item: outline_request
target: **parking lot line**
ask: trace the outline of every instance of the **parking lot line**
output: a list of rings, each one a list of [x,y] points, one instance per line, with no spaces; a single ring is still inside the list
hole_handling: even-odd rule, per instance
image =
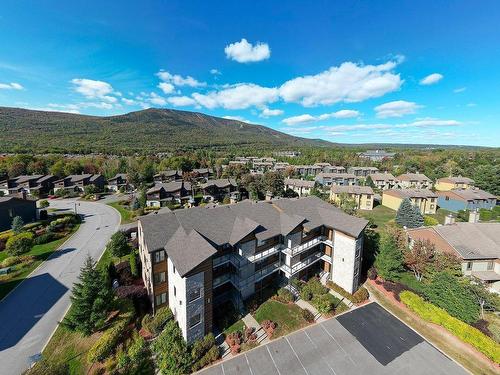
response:
[[[291,344],[286,336],[285,335],[285,339],[292,350],[295,356],[301,365],[307,375],[309,375],[308,371],[307,371],[302,362],[298,356],[294,348]]]
[[[276,364],[272,355],[272,354],[269,349],[269,345],[266,345],[266,348],[276,369],[279,375],[281,375],[281,374]]]
[[[355,367],[356,365],[352,358],[345,350],[342,346],[324,326],[323,323],[320,323],[320,325],[325,332],[329,335],[340,348],[349,359],[352,363]]]
[[[306,335],[313,346],[317,349],[319,349],[315,342],[312,340],[307,331],[308,330],[304,330],[305,335]],[[326,364],[330,370],[331,370],[334,375],[337,375],[333,368],[331,367],[329,363],[326,362]]]

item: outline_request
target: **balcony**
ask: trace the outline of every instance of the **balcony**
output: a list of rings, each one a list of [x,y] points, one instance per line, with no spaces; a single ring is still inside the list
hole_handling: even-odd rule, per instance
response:
[[[325,254],[324,253],[321,257],[321,259],[329,263],[330,264],[332,264],[332,259],[331,255]]]
[[[315,263],[321,259],[324,254],[323,252],[319,251],[315,253],[314,253],[310,256],[296,263],[291,267],[285,264],[281,265],[280,269],[284,272],[287,277],[290,277],[309,266]]]
[[[246,258],[252,263],[266,258],[279,252],[280,252],[284,245],[280,244],[276,244],[276,245],[270,248],[258,253],[252,255]]]
[[[212,283],[212,287],[215,288],[227,282],[231,282],[237,289],[241,289],[259,281],[267,276],[280,269],[279,261],[277,261],[257,271],[253,274],[245,279],[242,279],[237,275],[233,273],[229,273],[225,274],[213,279]]]
[[[303,252],[321,243],[325,240],[325,236],[318,236],[306,242],[292,248],[285,248],[282,252],[293,257],[294,256]]]
[[[228,262],[231,262],[235,267],[239,268],[240,266],[240,261],[237,257],[237,256],[231,253],[224,255],[213,259],[213,268],[214,268]]]

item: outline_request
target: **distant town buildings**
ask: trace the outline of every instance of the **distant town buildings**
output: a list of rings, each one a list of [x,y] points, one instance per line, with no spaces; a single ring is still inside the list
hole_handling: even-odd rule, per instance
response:
[[[385,159],[392,159],[395,155],[395,153],[386,152],[385,150],[380,150],[376,149],[378,150],[368,150],[364,152],[358,153],[359,157],[362,158],[368,159],[371,161],[381,161]]]

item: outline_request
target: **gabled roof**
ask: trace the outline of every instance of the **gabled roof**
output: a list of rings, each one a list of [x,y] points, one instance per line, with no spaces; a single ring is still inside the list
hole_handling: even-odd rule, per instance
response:
[[[347,173],[335,173],[321,172],[315,177],[318,179],[326,178],[335,179],[341,179],[339,178],[346,179],[357,179],[357,176],[353,175],[355,174]]]
[[[182,172],[177,170],[164,170],[166,171],[161,171],[153,176],[156,177],[162,177],[160,176],[167,177],[171,177],[177,175],[182,175]]]
[[[189,182],[179,181],[171,181],[173,182],[163,183],[157,184],[148,190],[147,190],[146,194],[149,194],[157,192],[161,190],[162,189],[166,191],[164,192],[171,193],[181,190],[183,188],[186,190],[191,190],[191,185]]]
[[[353,194],[362,194],[373,195],[374,193],[371,187],[367,186],[335,186],[335,185],[331,187],[331,191],[336,194],[344,193]]]
[[[299,179],[294,179],[288,178],[284,180],[284,184],[286,185],[290,185],[298,187],[313,188],[315,184],[315,181],[310,181]]]
[[[451,177],[446,177],[438,179],[437,180],[438,184],[440,182],[458,184],[473,184],[474,182],[475,181],[469,178],[460,176],[454,177],[449,176]]]
[[[118,180],[116,179],[121,178],[125,180],[127,179],[127,174],[123,173],[119,173],[117,174],[113,177],[108,179],[108,183],[109,181]]]
[[[402,181],[411,181],[432,182],[428,177],[423,174],[419,173],[406,173],[398,176],[396,179]]]
[[[478,189],[453,189],[448,191],[436,192],[440,196],[448,196],[453,199],[453,198],[458,200],[467,201],[479,200],[492,199],[496,198],[494,195],[482,190]]]
[[[231,186],[237,187],[237,184],[235,179],[221,179],[209,180],[205,183],[201,185],[201,189],[205,189],[209,187],[225,188]]]
[[[426,189],[390,189],[384,191],[383,194],[385,194],[397,197],[404,199],[405,198],[436,198],[439,196],[438,195],[430,190]]]
[[[387,172],[385,173],[374,173],[370,175],[370,177],[372,180],[373,181],[386,181],[395,180],[395,178],[391,173],[387,173]]]

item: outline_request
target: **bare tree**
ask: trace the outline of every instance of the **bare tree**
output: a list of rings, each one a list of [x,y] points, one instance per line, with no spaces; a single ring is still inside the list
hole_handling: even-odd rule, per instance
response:
[[[421,281],[424,273],[429,265],[433,261],[435,254],[435,245],[428,240],[416,240],[404,253],[404,262],[407,268],[412,270],[417,280]]]

